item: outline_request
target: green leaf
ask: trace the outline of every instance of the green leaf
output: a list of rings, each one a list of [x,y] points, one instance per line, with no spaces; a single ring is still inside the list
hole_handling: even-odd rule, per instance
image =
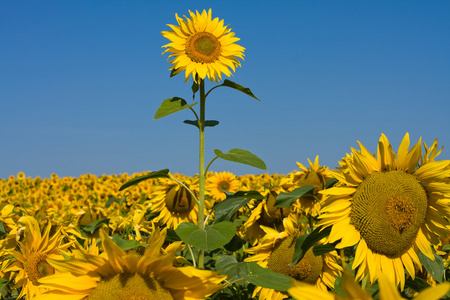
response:
[[[290,281],[291,283],[292,278],[288,276],[275,272],[267,268],[263,268],[254,262],[249,262],[247,265],[248,274],[243,276],[245,280],[257,286],[260,286],[266,288],[274,289],[278,291],[287,291],[291,286]]]
[[[286,193],[280,193],[277,197],[274,206],[278,207],[289,208],[291,205],[293,203],[301,197],[306,195],[308,194],[312,195],[312,191],[313,191],[315,187],[310,185],[306,185],[308,186],[304,186],[297,188],[290,192]]]
[[[223,222],[212,225],[206,225],[205,229],[201,229],[192,223],[185,222],[180,224],[175,230],[177,234],[184,242],[197,248],[203,250],[214,250],[220,248],[230,242],[236,233],[236,229],[234,224],[230,222]]]
[[[137,184],[145,180],[151,179],[164,177],[165,178],[170,178],[169,173],[169,169],[165,169],[153,172],[152,172],[148,174],[137,177],[132,179],[128,181],[119,188],[119,191],[122,191],[124,189]]]
[[[442,251],[449,251],[450,249],[450,244],[446,244],[448,245],[443,246]]]
[[[330,234],[331,230],[331,226],[322,229],[321,231],[322,227],[318,227],[313,231],[309,234],[305,234],[298,237],[296,240],[295,248],[292,260],[289,266],[295,266],[304,256],[309,249],[322,239],[326,237]]]
[[[224,201],[220,202],[212,208],[215,210],[215,214],[214,223],[225,221],[230,221],[234,215],[240,208],[248,203],[252,199],[264,199],[266,198],[256,191],[239,191],[233,194],[226,191],[227,197]]]
[[[167,228],[167,232],[165,240],[168,241],[173,242],[177,241],[181,241],[180,237],[176,234],[175,230],[171,229],[172,228]]]
[[[251,91],[250,89],[242,86],[238,84],[227,79],[225,79],[223,83],[219,86],[224,86],[232,88],[244,93],[255,99],[259,101],[262,101],[256,97]]]
[[[92,234],[104,224],[108,224],[110,220],[111,219],[107,218],[105,219],[99,219],[85,226],[81,225],[80,226],[81,229],[85,232],[89,232]]]
[[[115,234],[112,238],[112,241],[120,247],[123,251],[127,251],[138,247],[145,247],[149,244],[144,244],[140,243],[136,240],[125,240],[116,235]]]
[[[434,261],[429,258],[421,252],[419,252],[418,256],[420,261],[427,271],[436,281],[440,283],[444,281],[444,274],[445,270],[442,257],[438,256],[433,248],[432,249],[435,259]]]
[[[339,243],[337,242],[333,242],[335,243],[323,244],[317,245],[312,248],[313,253],[315,256],[319,256],[333,251],[336,250],[335,246]]]
[[[113,204],[111,203],[118,203],[120,206],[124,201],[124,199],[118,199],[115,197],[110,197],[106,203],[105,202],[105,207],[108,208]]]
[[[225,153],[215,148],[214,153],[220,158],[226,160],[240,163],[252,166],[261,169],[266,170],[266,166],[263,160],[262,160],[257,156],[246,150],[238,149],[232,149],[229,151]]]
[[[172,97],[174,98],[169,98],[164,100],[160,106],[155,114],[154,119],[155,120],[169,115],[182,110],[195,106],[198,102],[192,103],[194,104],[188,105],[187,103],[184,99],[177,97]]]
[[[425,289],[431,286],[424,280],[416,276],[414,280],[413,281],[411,277],[408,277],[405,281],[405,286],[410,288],[416,291],[416,292],[420,292]]]
[[[6,233],[6,231],[1,221],[0,223],[0,236],[4,236],[8,235]]]
[[[213,127],[218,125],[219,123],[219,121],[213,120],[206,120],[205,123],[205,127]],[[196,126],[198,129],[199,127],[198,122],[195,120],[184,120],[184,123]]]
[[[224,247],[226,250],[231,252],[235,252],[241,249],[245,243],[245,241],[240,237],[235,234],[229,243],[227,243]]]
[[[172,69],[170,74],[170,78],[173,77],[178,74],[178,68],[176,69]]]
[[[228,276],[227,280],[230,281],[234,281],[242,278],[247,275],[248,275],[247,267],[247,263],[243,262],[238,262],[234,257],[227,255],[223,255],[217,260],[215,265],[216,269],[216,270],[221,271],[221,275],[226,275]]]
[[[324,186],[324,189],[327,189],[335,185],[338,181],[336,178],[330,178],[332,179],[328,179]]]

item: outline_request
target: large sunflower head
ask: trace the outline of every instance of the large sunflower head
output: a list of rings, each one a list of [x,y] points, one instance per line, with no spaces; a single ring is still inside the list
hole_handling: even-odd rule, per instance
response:
[[[438,236],[447,234],[447,220],[450,216],[450,210],[448,204],[450,200],[450,191],[444,179],[450,175],[449,161],[435,161],[437,142],[429,148],[425,146],[426,150],[422,156],[421,140],[409,150],[409,135],[406,134],[395,154],[385,135],[380,137],[376,156],[372,154],[360,143],[360,151],[352,149],[352,153],[344,158],[339,171],[331,173],[339,180],[338,186],[321,191],[326,197],[318,225],[325,227],[332,226],[328,242],[340,241],[335,247],[341,248],[357,245],[353,269],[358,268],[356,278],[360,280],[367,274],[373,283],[382,272],[403,289],[405,282],[404,267],[412,278],[415,277],[415,265],[421,266],[417,254],[419,250],[434,261],[431,244],[439,244]]]
[[[160,188],[150,195],[150,199],[144,203],[150,208],[152,213],[159,213],[159,215],[153,219],[161,225],[165,224],[168,228],[176,229],[180,223],[187,222],[197,223],[198,206],[196,201],[196,197],[198,200],[198,180],[195,178],[188,178],[187,177],[179,179],[184,181],[183,182],[194,194],[194,195],[186,188],[171,180],[161,180]],[[209,206],[209,202],[205,204],[205,209]]]
[[[51,265],[61,273],[41,279],[42,285],[50,290],[36,299],[40,300],[61,298],[68,299],[100,299],[104,300],[113,299],[202,299],[222,288],[220,284],[227,276],[220,276],[215,272],[196,269],[192,267],[183,267],[177,268],[172,265],[180,242],[176,242],[164,250],[161,248],[166,236],[166,228],[162,231],[156,230],[154,238],[151,238],[152,247],[147,247],[144,255],[140,256],[133,252],[126,253],[110,239],[108,235],[101,229],[100,234],[105,255],[94,255],[79,251],[75,251],[75,258],[68,260],[50,260]]]
[[[327,287],[333,288],[335,280],[343,268],[336,262],[337,254],[332,252],[323,255],[315,256],[310,248],[305,255],[295,266],[290,266],[295,249],[295,239],[299,236],[300,232],[293,227],[290,223],[285,221],[285,231],[279,232],[269,227],[262,226],[266,234],[259,245],[245,250],[247,252],[254,255],[247,258],[245,261],[254,261],[263,267],[268,268],[273,271],[279,273],[289,276],[299,281],[314,285],[323,290],[327,290]],[[287,293],[282,292],[266,288],[256,287],[254,291],[253,298],[259,293],[259,299],[282,299],[287,297]]]
[[[241,65],[238,58],[243,59],[245,49],[234,42],[239,40],[231,30],[223,25],[224,21],[217,18],[212,19],[211,9],[208,12],[205,10],[200,14],[197,10],[195,14],[189,10],[190,18],[184,16],[186,20],[182,19],[175,14],[179,26],[167,24],[172,30],[160,32],[171,42],[162,47],[167,48],[163,53],[170,52],[169,61],[173,65],[170,69],[176,74],[185,71],[186,83],[191,75],[196,83],[208,77],[211,81],[220,81],[223,73],[227,76],[231,76],[230,68],[234,72],[236,67]]]

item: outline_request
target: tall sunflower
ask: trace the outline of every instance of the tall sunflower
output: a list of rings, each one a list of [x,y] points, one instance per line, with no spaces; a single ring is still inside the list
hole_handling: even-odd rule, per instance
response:
[[[372,283],[383,273],[387,275],[391,281],[403,289],[405,282],[404,267],[411,277],[415,278],[415,265],[421,267],[418,255],[419,250],[433,261],[435,259],[430,244],[438,245],[438,236],[447,234],[447,220],[450,216],[450,187],[443,180],[450,175],[449,161],[435,161],[437,141],[422,155],[421,140],[408,151],[410,142],[407,132],[398,149],[397,154],[393,152],[392,147],[384,134],[380,137],[376,157],[358,142],[361,150],[352,149],[352,154],[346,156],[340,164],[339,171],[332,171],[332,175],[339,180],[338,186],[321,191],[327,198],[321,211],[319,226],[332,227],[328,242],[332,243],[341,240],[335,247],[342,248],[356,245],[356,253],[352,268],[357,270],[356,279],[360,280],[367,275]]]
[[[140,256],[134,252],[126,253],[111,240],[104,230],[100,230],[100,235],[106,256],[89,254],[82,251],[74,251],[75,258],[68,260],[50,260],[50,264],[61,273],[41,279],[41,284],[50,290],[35,300],[72,299],[104,300],[113,299],[176,299],[202,299],[222,288],[220,284],[227,276],[219,276],[216,272],[196,269],[192,267],[183,267],[177,268],[173,266],[177,249],[182,242],[172,243],[165,251],[161,248],[166,236],[166,228],[161,231],[154,234],[151,241],[152,246],[146,248],[144,255]]]
[[[231,30],[223,25],[224,21],[217,18],[212,19],[211,9],[208,12],[205,10],[200,14],[197,10],[195,14],[189,10],[190,18],[184,16],[186,20],[179,18],[176,13],[175,16],[179,26],[167,24],[172,30],[160,32],[160,33],[171,42],[162,47],[167,48],[163,53],[170,52],[169,61],[173,65],[170,69],[176,74],[185,71],[186,83],[191,75],[196,83],[208,77],[211,81],[220,81],[223,73],[227,76],[231,76],[230,68],[234,72],[236,67],[241,65],[238,58],[243,59],[245,48],[234,43],[239,40]]]
[[[33,298],[47,290],[41,286],[38,280],[44,277],[55,273],[55,269],[47,262],[51,258],[62,258],[60,250],[62,248],[66,248],[70,245],[65,245],[60,248],[60,242],[62,237],[59,230],[52,235],[50,234],[51,226],[50,222],[41,232],[39,224],[36,219],[30,216],[20,218],[19,222],[25,226],[22,240],[17,242],[20,248],[20,251],[11,250],[10,253],[17,261],[11,265],[5,272],[14,271],[19,271],[14,279],[15,283],[14,289],[21,287],[22,288],[18,298],[24,296],[28,299],[35,299]]]
[[[327,290],[327,287],[333,288],[336,277],[340,274],[342,267],[336,262],[337,254],[332,252],[319,256],[315,256],[311,249],[309,250],[302,259],[293,267],[288,266],[291,262],[295,249],[295,240],[299,235],[299,231],[294,228],[285,218],[284,223],[284,231],[280,232],[271,228],[262,226],[266,234],[259,245],[245,250],[247,252],[254,255],[247,258],[245,261],[253,261],[264,267],[276,272],[289,276],[297,280],[311,284],[322,290]],[[287,293],[257,286],[254,291],[253,297],[259,294],[259,300],[265,299],[280,300],[288,297]]]

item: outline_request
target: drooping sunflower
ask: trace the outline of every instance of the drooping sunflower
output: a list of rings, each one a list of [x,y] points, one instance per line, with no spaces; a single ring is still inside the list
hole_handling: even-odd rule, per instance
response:
[[[350,272],[347,269],[344,273],[342,281],[342,287],[344,298],[340,296],[330,292],[318,289],[313,286],[303,282],[295,281],[291,282],[291,288],[287,291],[295,300],[314,300],[318,299],[329,300],[339,300],[343,299],[352,300],[373,300],[372,296],[359,285],[354,279]],[[379,287],[380,287],[378,300],[398,300],[405,299],[399,293],[394,283],[390,281],[384,274],[381,274],[379,280]],[[435,286],[427,288],[422,291],[415,297],[412,299],[419,300],[437,300],[446,295],[450,288],[450,283],[443,283]]]
[[[18,221],[24,225],[23,239],[17,242],[20,248],[20,251],[13,250],[9,252],[17,261],[8,267],[5,272],[14,271],[18,272],[14,279],[15,281],[14,289],[21,287],[22,288],[18,298],[24,296],[28,299],[32,299],[46,290],[42,287],[38,281],[41,278],[55,273],[55,269],[47,262],[51,258],[62,258],[61,249],[67,248],[70,245],[61,246],[60,243],[62,237],[59,230],[51,235],[50,231],[52,227],[50,223],[44,227],[43,231],[41,232],[39,224],[36,219],[30,216],[25,216]]]
[[[230,192],[234,192],[238,191],[240,185],[238,180],[237,180],[235,175],[230,172],[215,172],[213,176],[207,176],[205,188],[206,190],[206,194],[210,196],[215,200],[220,201],[226,199],[226,194],[222,190]]]
[[[180,223],[187,222],[197,223],[198,206],[194,197],[186,188],[171,180],[162,179],[158,190],[151,194],[150,199],[145,202],[146,205],[150,207],[152,213],[159,213],[159,215],[153,219],[161,225],[163,224],[172,229],[176,229]],[[180,178],[184,183],[195,195],[198,200],[198,179],[194,178],[182,177],[184,178]],[[205,214],[207,209],[209,206],[209,202],[205,200]]]
[[[319,162],[319,158],[317,155],[313,164],[308,158],[308,161],[310,165],[307,169],[302,163],[297,162],[297,166],[302,170],[300,171],[295,171],[291,176],[293,185],[299,187],[310,185],[314,186],[315,188],[313,192],[315,196],[304,196],[300,197],[299,201],[294,204],[297,209],[307,215],[309,214],[314,217],[318,215],[320,208],[320,203],[322,199],[322,195],[318,193],[320,190],[324,189],[325,185],[328,180],[332,178],[328,168],[325,166],[320,166]]]
[[[245,250],[247,252],[254,255],[247,258],[245,261],[253,261],[264,267],[276,272],[289,276],[297,280],[311,284],[322,290],[327,290],[327,287],[334,288],[334,283],[336,278],[340,273],[342,268],[336,261],[337,256],[335,252],[331,252],[320,256],[315,256],[311,248],[305,255],[294,267],[289,267],[295,250],[295,241],[300,233],[293,227],[291,222],[286,222],[285,218],[284,226],[285,230],[281,232],[268,227],[262,226],[266,234],[259,245]],[[259,294],[259,300],[267,299],[280,300],[288,297],[287,293],[257,286],[254,291],[253,297]]]
[[[175,16],[179,26],[167,24],[172,30],[161,32],[164,37],[171,41],[162,48],[167,48],[163,53],[170,52],[169,61],[173,65],[170,69],[176,74],[185,71],[186,83],[191,75],[196,83],[208,77],[211,81],[220,81],[223,73],[228,77],[232,75],[230,69],[234,72],[237,66],[241,65],[238,58],[243,59],[245,48],[234,43],[239,40],[231,30],[223,25],[224,21],[217,18],[212,19],[211,9],[208,11],[205,10],[200,14],[197,10],[195,14],[189,10],[190,18],[184,16],[186,20],[182,19],[176,13]]]
[[[382,272],[403,289],[405,282],[404,267],[411,278],[415,277],[415,266],[421,266],[418,256],[419,251],[434,261],[431,244],[438,244],[438,236],[447,234],[447,220],[450,216],[450,188],[444,181],[450,171],[447,167],[450,161],[435,161],[437,141],[422,154],[420,141],[408,151],[410,142],[408,132],[400,144],[397,154],[393,152],[392,147],[384,134],[380,137],[376,157],[372,154],[360,143],[360,152],[352,148],[352,154],[346,156],[340,164],[339,171],[332,171],[332,175],[339,180],[338,186],[321,191],[327,198],[321,211],[319,226],[327,227],[332,226],[328,241],[331,243],[341,241],[335,246],[339,249],[356,245],[356,253],[352,268],[357,270],[356,279],[360,280],[368,275],[372,284]]]
[[[222,288],[221,283],[227,276],[219,276],[216,272],[198,269],[191,267],[183,267],[177,268],[173,266],[177,249],[182,242],[171,243],[165,250],[161,248],[166,236],[166,229],[154,234],[151,247],[146,248],[144,255],[140,256],[134,252],[126,253],[112,241],[102,228],[100,235],[106,256],[89,254],[82,251],[74,250],[75,258],[68,260],[49,260],[51,265],[62,273],[40,279],[41,284],[50,290],[35,300],[72,299],[104,300],[113,299],[192,299],[202,299]]]

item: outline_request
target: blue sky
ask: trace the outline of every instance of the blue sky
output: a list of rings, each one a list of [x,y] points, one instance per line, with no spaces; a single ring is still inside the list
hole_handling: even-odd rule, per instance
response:
[[[157,120],[152,118],[163,99],[176,96],[191,100],[191,82],[185,84],[183,74],[170,79],[169,64],[161,46],[168,42],[159,32],[169,29],[165,24],[176,24],[175,13],[188,16],[188,10],[212,9],[213,16],[225,20],[241,40],[237,43],[246,48],[244,61],[230,80],[250,88],[262,103],[231,89],[216,89],[207,100],[206,119],[218,120],[220,125],[206,130],[206,161],[214,157],[213,150],[247,149],[266,161],[267,171],[225,161],[216,161],[210,169],[214,171],[229,171],[235,174],[287,173],[297,169],[296,162],[304,163],[318,155],[322,164],[334,169],[342,157],[360,142],[374,153],[381,133],[386,134],[396,150],[405,132],[409,132],[412,145],[421,137],[429,145],[437,137],[444,150],[439,159],[450,159],[450,1],[280,1],[276,3],[260,1],[97,1],[0,1],[0,123],[0,179],[23,171],[28,176],[49,177],[51,173],[76,177],[82,174],[117,174],[169,168],[171,172],[192,175],[198,172],[198,134],[195,127],[183,124],[183,120],[193,118],[188,110]],[[207,81],[207,89],[215,86]]]

